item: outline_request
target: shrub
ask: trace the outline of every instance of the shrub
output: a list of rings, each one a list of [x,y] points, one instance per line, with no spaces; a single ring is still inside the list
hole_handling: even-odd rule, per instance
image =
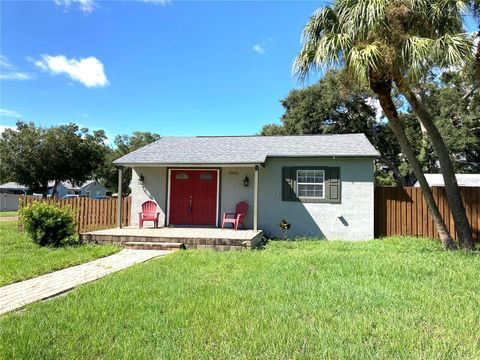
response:
[[[67,207],[63,208],[41,202],[34,202],[31,206],[25,207],[20,210],[20,223],[23,228],[30,236],[34,242],[42,246],[59,246],[75,234],[75,222],[74,215],[71,209]]]

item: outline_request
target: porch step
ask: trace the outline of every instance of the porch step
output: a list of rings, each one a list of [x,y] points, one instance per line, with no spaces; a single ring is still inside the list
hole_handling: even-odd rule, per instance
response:
[[[181,243],[167,242],[125,242],[124,244],[125,248],[130,249],[153,250],[175,250],[186,249],[185,244]]]

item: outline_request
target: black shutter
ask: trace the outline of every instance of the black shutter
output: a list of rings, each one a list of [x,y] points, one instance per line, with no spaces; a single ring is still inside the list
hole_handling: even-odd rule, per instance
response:
[[[294,189],[293,168],[289,167],[282,167],[282,201],[294,201],[295,198]]]
[[[341,203],[341,188],[340,171],[340,167],[330,167],[327,173],[327,179],[326,184],[327,188],[326,195],[328,202],[333,203]]]

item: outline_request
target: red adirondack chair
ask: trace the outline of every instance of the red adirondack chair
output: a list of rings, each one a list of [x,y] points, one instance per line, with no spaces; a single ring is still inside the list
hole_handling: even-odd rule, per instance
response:
[[[247,215],[248,211],[248,207],[249,207],[247,203],[242,201],[236,205],[235,213],[224,213],[223,216],[222,225],[222,229],[224,228],[224,224],[227,223],[231,223],[235,230],[237,230],[240,223],[241,224],[243,229],[245,228],[244,224],[244,220]]]
[[[143,222],[146,221],[153,221],[154,223],[154,227],[158,227],[158,224],[160,212],[157,212],[157,205],[154,201],[148,200],[142,204],[142,212],[139,213],[139,227],[142,228],[143,226]]]

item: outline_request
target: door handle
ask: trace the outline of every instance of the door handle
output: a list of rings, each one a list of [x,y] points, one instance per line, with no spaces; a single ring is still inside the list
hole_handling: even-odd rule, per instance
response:
[[[190,195],[189,200],[189,212],[192,212],[192,195]]]

